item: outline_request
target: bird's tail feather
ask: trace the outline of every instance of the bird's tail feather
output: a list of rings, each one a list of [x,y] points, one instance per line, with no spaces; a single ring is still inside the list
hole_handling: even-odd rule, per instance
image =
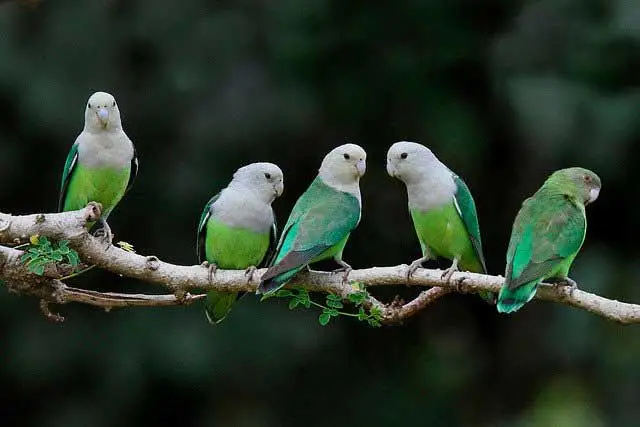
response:
[[[499,313],[511,313],[517,311],[535,296],[539,282],[539,280],[530,282],[513,289],[508,288],[506,285],[502,287],[498,296],[497,309]]]
[[[227,292],[209,291],[205,300],[205,314],[210,324],[217,324],[223,321],[229,313],[238,297],[238,292]]]
[[[299,272],[303,267],[298,267],[300,268],[293,269],[262,281],[260,283],[257,290],[257,294],[271,294],[275,292],[281,288]]]

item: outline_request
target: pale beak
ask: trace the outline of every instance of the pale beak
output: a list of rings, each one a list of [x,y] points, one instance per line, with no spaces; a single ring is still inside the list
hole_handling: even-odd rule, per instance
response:
[[[590,190],[589,197],[589,198],[587,202],[588,204],[593,202],[598,198],[600,190],[600,188],[593,188]]]
[[[109,111],[105,108],[100,108],[96,113],[98,118],[104,127],[106,127],[109,121]]]
[[[358,174],[358,176],[362,177],[365,173],[366,169],[366,164],[364,159],[362,159],[358,161],[355,166]]]
[[[391,177],[395,177],[396,175],[396,171],[395,167],[391,161],[389,160],[387,160],[386,168],[388,173]]]
[[[276,195],[276,197],[278,197],[282,195],[284,188],[283,181],[282,181],[275,183],[274,187]]]

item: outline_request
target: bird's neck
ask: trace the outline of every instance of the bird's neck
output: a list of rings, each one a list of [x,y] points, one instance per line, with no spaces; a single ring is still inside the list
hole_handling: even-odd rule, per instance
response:
[[[412,209],[417,209],[423,211],[427,211],[441,206],[452,201],[455,196],[457,189],[455,182],[451,173],[447,171],[446,173],[423,175],[420,180],[406,182],[409,206]]]

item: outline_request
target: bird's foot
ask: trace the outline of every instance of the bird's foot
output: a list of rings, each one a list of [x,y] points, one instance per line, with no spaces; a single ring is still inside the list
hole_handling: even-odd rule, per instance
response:
[[[454,289],[456,293],[463,293],[463,285],[466,279],[467,278],[462,277],[454,281],[453,288]]]
[[[213,279],[215,278],[215,274],[218,268],[216,264],[214,263],[209,263],[208,261],[205,261],[200,265],[208,269],[208,281],[210,284],[213,283]]]
[[[247,277],[247,283],[250,283],[253,279],[253,277],[256,271],[257,271],[257,267],[252,265],[252,266],[247,267],[245,270],[245,274]]]
[[[333,273],[343,273],[342,282],[344,284],[348,282],[348,277],[351,272],[353,269],[349,264],[341,260],[336,260],[336,261],[341,267],[337,269],[333,270]]]
[[[578,288],[577,283],[572,279],[568,277],[560,277],[556,278],[550,278],[545,281],[551,284],[557,289],[564,287],[569,289],[570,296],[574,296],[573,295],[574,290]]]
[[[101,221],[102,227],[97,230],[93,235],[98,238],[105,244],[107,248],[112,244],[113,238],[113,234],[110,227],[106,221]]]
[[[450,282],[452,276],[455,272],[459,271],[458,269],[457,262],[453,261],[455,262],[448,268],[444,270],[441,276],[441,279],[445,280],[446,282]]]
[[[406,279],[408,283],[411,279],[413,275],[419,268],[423,268],[423,262],[424,262],[423,258],[420,258],[420,259],[413,261],[409,266],[407,270]]]

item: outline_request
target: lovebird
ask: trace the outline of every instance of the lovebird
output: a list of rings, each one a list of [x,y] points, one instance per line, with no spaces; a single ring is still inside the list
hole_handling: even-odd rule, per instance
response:
[[[409,264],[408,279],[425,261],[439,257],[447,258],[452,261],[451,266],[441,276],[449,280],[452,274],[459,269],[466,271],[486,274],[487,270],[483,253],[479,225],[475,203],[469,189],[462,179],[454,173],[437,158],[428,147],[414,142],[402,141],[394,143],[389,149],[387,155],[387,171],[390,176],[397,178],[405,183],[408,197],[408,206],[421,247],[423,256]],[[488,302],[495,303],[495,298],[492,293],[487,292],[479,294]]]
[[[271,203],[284,192],[283,173],[279,167],[272,163],[252,163],[237,170],[228,186],[211,198],[205,206],[199,222],[197,237],[197,255],[200,263],[207,261],[215,273],[215,268],[230,269],[245,269],[250,281],[258,264],[265,264],[276,245],[276,223]],[[217,324],[226,318],[236,300],[241,296],[236,292],[228,292],[208,291],[205,303],[205,313],[210,323]]]
[[[352,269],[342,258],[342,253],[351,232],[358,225],[361,215],[361,198],[359,181],[366,171],[366,153],[360,146],[353,144],[345,144],[334,149],[324,157],[317,176],[297,201],[283,229],[272,265],[263,275],[257,293],[267,294],[275,292],[286,284],[299,271],[311,263],[332,258],[342,267],[335,271],[345,271],[345,278]]]
[[[515,219],[506,257],[507,261],[504,284],[498,296],[497,310],[502,313],[511,313],[518,310],[535,296],[538,285],[544,280],[549,280],[554,283],[576,287],[575,282],[568,277],[569,270],[584,241],[586,233],[586,221],[585,206],[597,200],[601,187],[601,180],[594,172],[582,168],[575,167],[555,171],[534,195],[525,200]]]
[[[68,155],[64,166],[58,207],[59,211],[79,210],[92,201],[101,203],[103,207],[100,223],[105,237],[109,243],[112,239],[112,233],[106,221],[108,216],[132,185],[138,170],[138,161],[132,141],[126,135],[122,127],[119,108],[114,97],[110,94],[103,92],[96,92],[90,96],[86,105],[84,130],[77,137]]]

